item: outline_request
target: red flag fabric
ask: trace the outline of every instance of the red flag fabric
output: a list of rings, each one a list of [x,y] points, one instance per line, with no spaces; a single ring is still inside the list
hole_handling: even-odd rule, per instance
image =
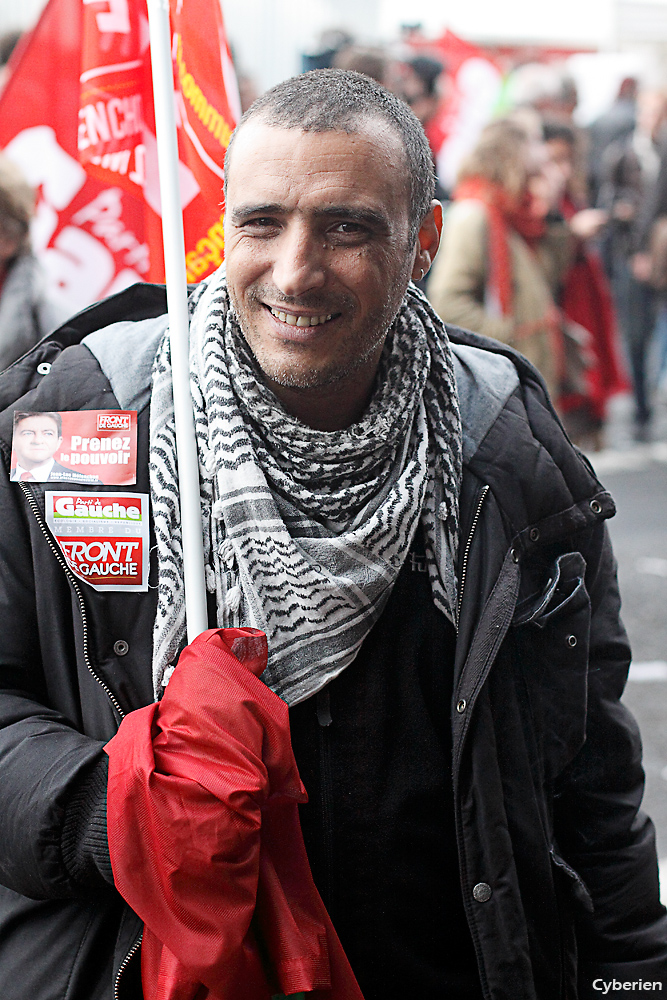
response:
[[[22,170],[37,192],[37,210],[33,228],[33,246],[45,269],[52,295],[71,312],[139,280],[162,281],[164,270],[146,0],[50,0],[28,42],[20,47],[7,85],[0,98],[0,147]],[[188,281],[198,281],[219,266],[223,257],[222,214],[222,168],[226,146],[238,115],[236,86],[219,5],[205,0],[175,0],[171,12],[175,97],[179,114],[179,169],[184,217]]]
[[[299,823],[298,803],[307,800],[291,748],[287,705],[258,679],[268,659],[265,634],[253,629],[219,629],[206,631],[183,651],[161,702],[130,713],[105,749],[110,758],[107,821],[110,853],[116,888],[146,923],[142,946],[142,981],[145,1000],[265,1000],[277,993],[312,992],[313,1000],[364,1000],[312,879]]]

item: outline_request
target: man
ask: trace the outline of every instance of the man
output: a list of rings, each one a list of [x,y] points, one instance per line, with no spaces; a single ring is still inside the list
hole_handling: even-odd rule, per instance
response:
[[[267,635],[271,659],[262,679],[289,704],[293,748],[309,798],[300,815],[312,871],[366,999],[404,996],[530,1000],[597,996],[603,983],[667,981],[667,919],[659,901],[653,829],[638,809],[643,783],[637,729],[619,701],[629,659],[604,521],[614,504],[562,433],[537,372],[513,350],[464,331],[445,329],[410,280],[422,277],[436,253],[441,221],[427,142],[411,111],[373,82],[356,74],[325,70],[287,81],[259,99],[242,120],[227,154],[226,266],[192,295],[191,359],[212,625],[260,627]],[[54,397],[79,406],[138,409],[139,456],[136,491],[151,494],[155,535],[148,592],[102,595],[71,579],[44,525],[42,490],[24,483],[3,490],[0,804],[0,991],[6,999],[141,997],[137,975],[142,923],[114,890],[106,828],[107,742],[164,689],[185,639],[168,343],[161,290],[139,286],[76,319],[25,359],[0,387],[5,402],[28,391],[32,408],[52,409]],[[173,856],[166,842],[147,864],[157,877]],[[127,830],[128,840],[148,844],[153,834],[140,827]],[[0,417],[0,436],[7,444],[11,405]],[[38,381],[34,365],[53,360],[51,373]]]
[[[602,239],[603,258],[611,282],[622,332],[625,339],[633,384],[635,408],[634,419],[636,440],[643,441],[650,439],[653,412],[649,352],[655,328],[658,298],[652,284],[651,231],[656,208],[664,198],[665,168],[667,150],[665,146],[665,129],[667,121],[667,93],[661,89],[647,88],[639,93],[636,127],[631,135],[608,146],[604,158],[598,204],[608,212],[610,220]]]
[[[15,416],[13,446],[16,457],[16,465],[11,469],[11,481],[21,481],[32,480],[45,482],[53,478],[54,469],[56,474],[60,471],[69,471],[55,462],[54,456],[62,441],[62,421],[59,413],[19,413]]]

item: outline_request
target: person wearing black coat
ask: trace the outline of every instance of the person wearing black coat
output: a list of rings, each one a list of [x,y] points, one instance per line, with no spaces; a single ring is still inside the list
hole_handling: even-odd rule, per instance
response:
[[[409,279],[428,267],[437,242],[437,207],[432,205],[410,247],[402,279],[394,278],[398,315],[392,338],[432,323],[431,364],[451,374],[449,405],[429,427],[430,440],[460,443],[455,551],[456,601],[446,615],[436,603],[430,517],[418,519],[397,560],[391,592],[345,668],[295,699],[286,688],[295,757],[309,796],[300,818],[313,876],[367,1000],[412,996],[481,1000],[587,1000],[614,989],[662,990],[667,980],[667,914],[660,902],[653,826],[640,809],[643,786],[640,735],[621,698],[630,658],[605,520],[614,514],[613,500],[563,432],[538,372],[514,350],[470,332],[440,325]],[[156,699],[154,625],[167,589],[161,572],[161,509],[169,485],[164,455],[155,450],[166,318],[164,289],[140,284],[80,314],[0,376],[1,524],[0,557],[0,995],[8,1000],[140,1000],[141,918],[116,891],[106,828],[108,743],[133,712]],[[359,116],[359,98],[393,106],[375,84],[335,70],[278,87],[280,115],[291,100],[314,107],[312,87],[339,110],[351,101],[354,117],[321,133],[246,118],[232,153],[226,269],[191,292],[192,335],[212,344],[234,325],[239,309],[224,311],[229,287],[238,297],[241,266],[274,254],[273,283],[323,274],[330,303],[337,281],[347,281],[357,295],[336,299],[352,324],[406,250],[376,256],[377,243],[408,218],[396,135]],[[31,412],[84,409],[137,410],[137,483],[128,491],[151,496],[150,566],[145,591],[99,592],[74,576],[46,522],[44,484],[8,482],[13,409]],[[244,331],[250,340],[281,322],[291,343],[320,344],[319,336],[285,317],[320,316],[312,294],[279,315],[259,313]],[[273,201],[242,217],[233,168],[243,162],[243,198],[270,163]],[[334,451],[346,435],[296,421],[285,404],[280,422]],[[258,346],[262,375],[277,392],[255,397],[255,414],[290,387]],[[308,522],[301,544],[304,554],[339,533],[323,520]],[[215,625],[219,580],[210,549],[211,623]],[[244,596],[228,585],[225,613],[244,612]],[[230,423],[219,451],[228,457],[243,426]],[[294,496],[277,495],[278,510],[298,522]],[[349,546],[371,580],[372,549]],[[210,448],[200,481],[204,497],[217,452]],[[294,156],[318,168],[305,173],[279,165]],[[350,349],[343,322],[325,340]],[[281,185],[301,185],[298,212]],[[213,300],[218,319],[201,324],[202,308]],[[416,480],[430,460],[427,449],[412,469]],[[440,524],[447,524],[448,498],[435,507]],[[150,483],[149,463],[162,470],[161,486]],[[260,506],[247,544],[262,530]],[[385,526],[402,531],[396,507]],[[336,568],[332,561],[313,570],[330,577]],[[287,614],[289,593],[282,591],[276,606]],[[226,377],[221,368],[210,385],[215,393]],[[378,504],[354,525],[363,531]],[[326,240],[311,239],[325,218]],[[149,860],[157,872],[165,860],[158,853]],[[330,191],[341,201],[331,219]],[[337,315],[331,309],[313,331]]]

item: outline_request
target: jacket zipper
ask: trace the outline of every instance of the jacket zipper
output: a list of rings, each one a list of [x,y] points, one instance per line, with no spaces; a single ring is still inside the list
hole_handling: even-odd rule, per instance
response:
[[[477,929],[467,896],[469,879],[464,863],[465,855],[462,848],[463,838],[462,824],[455,808],[455,821],[461,880],[463,901],[474,950],[476,954],[478,968],[483,994],[488,997],[488,985],[481,944],[478,938]],[[483,505],[490,486],[487,484],[482,487],[466,542],[462,562],[461,575],[456,613],[456,626],[458,631],[461,610],[466,580],[469,556],[473,538],[480,518]]]
[[[142,944],[143,931],[134,943],[121,964],[116,975],[114,983],[114,1000],[120,1000],[120,995],[118,991],[120,981],[128,965]]]
[[[456,622],[458,626],[466,578],[469,555],[474,534],[481,514],[481,510],[486,496],[490,488],[489,485],[484,485],[481,491],[474,516],[468,536],[463,556],[458,601],[457,600]]]
[[[19,484],[34,515],[45,539],[56,559],[72,585],[77,597],[82,624],[83,648],[84,661],[89,672],[105,692],[121,721],[125,714],[111,690],[95,671],[90,661],[88,639],[89,632],[84,597],[78,581],[67,565],[59,549],[54,542],[42,517],[41,511],[35,498],[31,491],[25,483],[21,482]]]

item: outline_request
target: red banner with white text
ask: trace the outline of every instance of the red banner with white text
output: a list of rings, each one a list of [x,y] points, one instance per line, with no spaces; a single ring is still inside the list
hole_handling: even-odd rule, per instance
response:
[[[45,269],[51,293],[71,312],[139,280],[161,281],[164,277],[159,191],[146,6],[142,0],[50,0],[39,22],[17,54],[9,81],[0,98],[0,147],[22,170],[38,194],[33,231],[33,246]],[[235,79],[218,3],[207,0],[174,0],[171,11],[174,90],[179,128],[179,170],[184,218],[187,272],[190,282],[202,279],[219,265],[223,255],[222,216],[222,170],[226,146],[239,113]]]

